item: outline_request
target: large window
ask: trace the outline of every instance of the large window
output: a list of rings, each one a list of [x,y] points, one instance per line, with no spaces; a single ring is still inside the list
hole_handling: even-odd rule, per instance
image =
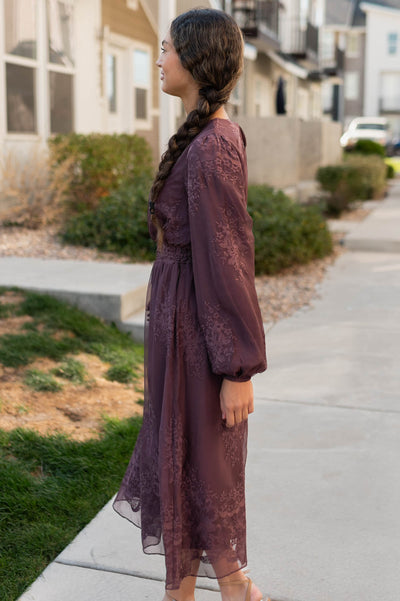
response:
[[[136,121],[147,121],[149,117],[150,106],[149,108],[151,77],[150,60],[150,56],[149,52],[141,49],[135,49],[133,52],[133,62],[134,102],[134,113]]]
[[[5,36],[4,43],[6,82],[6,95],[7,129],[9,133],[36,133],[37,129],[36,109],[37,111],[36,92],[37,64],[37,4],[35,0],[4,0]]]
[[[6,110],[6,117],[5,121],[7,132],[11,134],[40,134],[46,136],[52,133],[66,133],[73,130],[73,89],[74,67],[73,26],[73,0],[0,0],[0,19],[4,19],[4,37],[0,50],[0,61],[4,61],[5,81],[5,97],[0,100]],[[0,86],[0,95],[4,89]]]

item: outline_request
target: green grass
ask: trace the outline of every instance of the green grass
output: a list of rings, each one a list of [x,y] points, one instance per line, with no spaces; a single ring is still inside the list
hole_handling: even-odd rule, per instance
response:
[[[25,375],[24,380],[25,385],[37,392],[57,392],[62,390],[62,385],[58,382],[49,374],[37,369],[32,369],[27,371]]]
[[[0,317],[8,317],[14,315],[29,315],[33,321],[26,324],[22,330],[17,333],[7,334],[0,337],[0,363],[7,367],[17,367],[28,365],[38,358],[47,357],[56,361],[68,361],[67,355],[83,352],[94,354],[113,365],[129,364],[136,375],[135,368],[143,363],[143,346],[133,342],[129,334],[120,332],[116,327],[108,325],[96,317],[87,314],[74,307],[49,296],[13,289],[0,288],[0,296],[5,294],[6,290],[12,290],[23,296],[21,304],[9,303],[0,305],[4,314]],[[64,364],[64,370],[70,371],[71,367],[66,368]]]
[[[141,423],[141,418],[132,418],[127,420],[105,420],[101,438],[82,442],[73,441],[62,435],[41,436],[33,432],[20,429],[7,433],[0,429],[0,600],[5,601],[14,601],[38,576],[41,572],[97,513],[118,489],[134,446]]]
[[[117,420],[104,417],[104,426],[100,437],[80,443],[62,435],[44,436],[22,429],[6,432],[0,429],[0,601],[14,601],[97,513],[118,489],[134,446],[142,419]],[[61,385],[54,376],[78,383],[86,382],[87,375],[83,364],[71,355],[81,352],[91,353],[110,364],[120,378],[135,379],[143,362],[143,346],[134,343],[128,335],[94,317],[51,297],[16,289],[0,288],[1,305],[0,319],[15,316],[31,316],[32,320],[18,331],[0,336],[0,364],[13,368],[26,366],[24,383],[38,391],[51,390],[55,392]],[[48,373],[29,367],[35,359],[47,357],[60,363]],[[8,301],[6,293],[11,290],[23,299],[17,303],[12,295]],[[22,414],[29,410],[22,404],[17,409]],[[0,410],[5,402],[0,397]]]
[[[56,368],[50,371],[54,375],[68,380],[74,383],[80,384],[85,382],[87,376],[87,372],[84,365],[79,361],[71,357],[69,357]]]

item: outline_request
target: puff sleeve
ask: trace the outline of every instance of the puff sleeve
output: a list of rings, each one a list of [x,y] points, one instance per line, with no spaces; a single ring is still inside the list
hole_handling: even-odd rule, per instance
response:
[[[195,139],[188,150],[187,186],[189,219],[195,289],[198,317],[205,341],[212,372],[234,381],[247,381],[253,375],[266,369],[264,331],[254,283],[254,239],[252,231],[252,221],[247,211],[247,169],[244,145],[238,148],[229,140],[213,132],[199,139]]]

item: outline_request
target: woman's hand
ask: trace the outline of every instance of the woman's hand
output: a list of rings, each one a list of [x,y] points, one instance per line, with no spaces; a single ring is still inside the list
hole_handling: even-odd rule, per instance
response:
[[[222,419],[225,420],[228,427],[232,427],[240,423],[248,418],[248,415],[254,411],[254,405],[253,386],[251,380],[243,382],[237,382],[224,379],[222,383],[220,394],[220,404],[222,415]]]

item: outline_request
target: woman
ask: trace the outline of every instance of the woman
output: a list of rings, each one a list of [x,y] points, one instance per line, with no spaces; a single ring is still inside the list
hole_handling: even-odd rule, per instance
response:
[[[223,601],[261,601],[261,593],[241,571],[246,564],[244,474],[247,444],[247,419],[253,408],[252,375],[266,369],[264,333],[254,285],[254,248],[250,217],[246,210],[247,174],[244,136],[240,128],[230,121],[224,107],[241,73],[243,61],[243,39],[235,21],[224,12],[198,8],[175,18],[163,43],[157,66],[161,69],[162,91],[182,98],[188,118],[172,138],[162,159],[150,195],[150,232],[158,247],[148,289],[145,349],[145,400],[143,424],[135,449],[114,504],[115,510],[141,528],[144,552],[166,554],[166,592],[164,600],[193,601],[196,576],[218,577]]]

